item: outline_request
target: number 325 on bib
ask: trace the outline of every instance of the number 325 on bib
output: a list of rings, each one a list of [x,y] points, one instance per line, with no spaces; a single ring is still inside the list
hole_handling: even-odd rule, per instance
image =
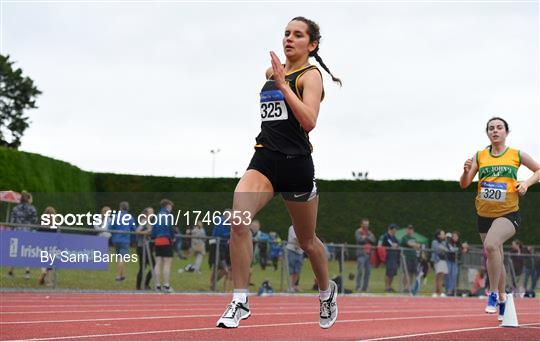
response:
[[[286,105],[284,100],[284,96],[282,92],[278,90],[273,90],[271,91],[265,91],[261,93],[260,100],[260,113],[262,122],[267,121],[288,120],[288,113]]]

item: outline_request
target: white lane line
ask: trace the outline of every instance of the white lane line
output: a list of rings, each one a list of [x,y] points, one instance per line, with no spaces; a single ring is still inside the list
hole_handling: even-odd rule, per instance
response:
[[[476,331],[493,329],[497,329],[502,328],[499,326],[492,326],[488,327],[481,327],[464,329],[450,330],[435,332],[417,333],[415,334],[401,335],[384,337],[380,338],[369,339],[366,341],[375,341],[392,340],[396,339],[416,337],[423,336],[428,336],[442,334],[455,333],[459,332]],[[519,326],[525,328],[530,325],[539,325],[540,323],[530,323],[528,324],[522,324]]]
[[[166,302],[154,304],[139,304],[131,305],[131,303],[121,304],[117,304],[109,302],[101,304],[87,304],[83,303],[75,304],[57,304],[49,305],[45,304],[41,305],[0,305],[0,309],[5,308],[31,308],[68,307],[102,307],[105,305],[109,306],[148,307],[161,307],[165,305],[168,306],[184,306],[188,305],[205,306],[211,306],[222,305],[224,308],[230,301],[221,301],[214,303],[202,303],[198,302],[190,303],[184,303]],[[256,306],[288,306],[293,307],[318,305],[318,301],[316,304],[315,300],[313,303],[301,303],[297,304],[291,303],[257,303]],[[375,308],[380,307],[385,305],[377,306],[363,306],[364,307],[371,307]],[[156,303],[155,301],[152,303]]]
[[[61,323],[74,323],[87,322],[110,321],[142,320],[184,318],[197,318],[218,317],[221,311],[217,312],[214,314],[185,315],[163,316],[158,316],[124,317],[100,318],[77,319],[69,320],[48,320],[26,321],[4,321],[0,322],[0,325],[9,325],[32,324]],[[340,313],[345,314],[377,313],[400,313],[405,312],[409,313],[431,311],[447,311],[447,309],[421,310],[412,310],[408,311],[399,309],[400,310],[368,310],[340,311]],[[309,311],[301,312],[284,312],[280,313],[280,316],[287,315],[306,315],[314,314],[313,310]],[[275,315],[275,312],[257,312],[256,315],[261,316]]]
[[[100,337],[125,336],[156,334],[183,332],[218,330],[223,331],[223,328],[209,327],[207,328],[195,328],[181,329],[165,330],[145,331],[120,333],[98,334],[86,335],[53,337],[41,338],[25,338],[25,340],[33,340],[37,341],[44,340],[61,340],[65,339],[69,340],[78,339],[86,339]],[[370,322],[383,321],[412,320],[434,319],[443,318],[457,318],[470,317],[485,316],[485,314],[478,314],[476,315],[456,315],[434,316],[403,317],[389,318],[362,319],[350,320],[339,320],[339,324],[346,323]],[[319,324],[317,321],[311,321],[309,322],[275,323],[273,324],[247,325],[240,326],[236,329],[264,328],[267,327],[276,327]]]
[[[0,315],[33,314],[52,314],[75,313],[110,313],[133,312],[150,312],[147,308],[143,309],[121,309],[99,310],[73,310],[51,311],[27,311],[5,312],[0,312]],[[374,310],[372,309],[364,311],[353,311],[358,313],[363,312],[369,313],[370,312],[382,313],[387,312],[405,312],[446,311],[449,309],[437,309],[417,307],[414,309],[386,310]],[[215,307],[199,308],[182,308],[160,309],[152,309],[151,312],[201,311],[213,311],[217,310],[220,314],[223,306],[216,306]],[[256,307],[257,311],[276,310],[282,310],[286,308],[284,306],[276,305],[268,306],[268,307],[257,305]],[[348,309],[352,310],[357,308],[357,306],[346,305],[344,309]],[[456,312],[461,310],[469,312],[471,308],[455,309]],[[313,305],[304,305],[307,307],[316,307]],[[520,310],[520,312],[529,312],[525,310]],[[340,308],[344,307],[342,304]]]
[[[426,311],[431,312],[448,311],[448,309],[400,309],[398,310],[340,310],[340,313],[344,314],[363,313],[392,313],[401,312],[405,313],[426,312]],[[103,313],[126,312],[148,312],[148,310],[103,310],[99,311],[77,310],[71,311],[55,311],[17,312],[11,312],[8,314],[26,314],[31,313],[42,314],[83,313]],[[85,322],[90,322],[96,319],[107,319],[105,318],[89,318],[82,320],[70,320],[28,321],[4,321],[0,322],[1,325],[17,324],[58,323]],[[215,314],[209,315],[196,315],[174,316],[168,316],[171,317],[180,317],[185,318],[194,317],[214,317],[220,314],[222,307],[213,309],[197,309],[197,311],[215,311]],[[283,310],[283,308],[266,308],[261,310],[258,306],[256,315],[265,315],[276,314],[271,312],[260,312],[262,311],[275,310]],[[190,309],[158,309],[152,310],[152,312],[189,311],[195,310],[192,308]],[[153,317],[116,317],[109,320],[119,319],[120,320],[135,319],[133,320],[151,318]],[[314,311],[309,311],[305,312],[299,312],[279,313],[282,315],[310,314]],[[519,313],[527,313],[530,311],[522,311]],[[462,310],[469,313],[471,310]],[[454,312],[460,312],[461,310],[454,310]],[[161,318],[160,316],[155,319]]]

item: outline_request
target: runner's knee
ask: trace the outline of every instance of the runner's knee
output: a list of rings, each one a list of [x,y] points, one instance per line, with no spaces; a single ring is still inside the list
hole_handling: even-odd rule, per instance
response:
[[[317,247],[315,238],[311,238],[301,241],[299,241],[300,248],[307,254],[309,255],[316,250]]]
[[[486,244],[485,242],[484,247],[487,253],[491,255],[495,253],[500,253],[500,246],[496,243],[492,241],[486,241]]]

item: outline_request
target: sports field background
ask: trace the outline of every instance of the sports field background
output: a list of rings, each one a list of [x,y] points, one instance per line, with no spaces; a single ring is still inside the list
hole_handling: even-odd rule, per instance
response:
[[[34,204],[40,214],[48,206],[54,206],[59,214],[92,212],[97,214],[104,204],[116,210],[120,201],[130,201],[131,213],[138,215],[144,208],[151,206],[157,209],[162,198],[168,198],[175,202],[175,210],[222,211],[231,205],[233,192],[238,179],[232,178],[179,178],[95,173],[87,172],[67,163],[38,155],[0,147],[0,190],[29,191],[34,195]],[[354,233],[362,217],[370,218],[371,228],[377,238],[383,234],[390,223],[395,223],[402,227],[413,223],[417,232],[431,239],[435,230],[440,227],[448,231],[458,230],[461,234],[461,240],[474,244],[480,243],[476,228],[474,205],[474,184],[466,191],[461,190],[457,182],[434,180],[404,180],[382,181],[360,180],[317,180],[320,195],[317,233],[326,242],[355,244]],[[523,223],[517,236],[526,245],[540,245],[540,185],[529,188],[529,193],[521,200],[520,207]],[[261,229],[266,232],[274,230],[284,239],[291,221],[281,199],[277,197],[256,216],[261,222]],[[0,203],[0,222],[5,219],[6,203]]]
[[[107,271],[69,270],[62,269],[57,271],[59,288],[73,290],[100,290],[131,291],[135,290],[138,263],[126,263],[126,280],[119,282],[115,281],[115,264],[111,263]],[[207,292],[211,290],[210,286],[211,270],[208,265],[208,254],[205,258],[200,273],[187,272],[177,273],[178,269],[194,262],[192,257],[181,261],[175,254],[171,269],[171,285],[176,291],[187,292]],[[23,279],[24,269],[20,268],[15,269],[15,278],[7,277],[7,267],[1,267],[0,272],[0,281],[3,288],[34,289],[50,289],[50,286],[38,286],[37,279],[40,273],[40,269],[31,269],[31,279]],[[269,266],[263,271],[258,264],[252,266],[252,283],[255,285],[250,287],[250,291],[256,292],[264,280],[269,280],[275,291],[280,292],[281,267],[275,272],[273,267]],[[305,259],[300,278],[299,288],[304,292],[313,292],[314,277],[309,260]],[[369,292],[384,293],[384,265],[378,268],[372,268]],[[348,273],[356,273],[356,261],[347,261],[344,268],[345,288],[354,291],[355,285],[354,280],[348,280]],[[423,286],[421,293],[430,295],[433,291],[433,272],[429,272],[427,279],[427,284]],[[339,275],[339,268],[337,260],[329,263],[330,275],[332,277]],[[224,283],[222,279],[217,286],[218,292],[224,292]],[[394,289],[399,289],[399,274],[394,281]],[[284,291],[287,292],[287,279],[284,278]],[[136,252],[132,247],[130,254]],[[228,291],[233,289],[229,284]],[[283,275],[287,277],[285,269]]]

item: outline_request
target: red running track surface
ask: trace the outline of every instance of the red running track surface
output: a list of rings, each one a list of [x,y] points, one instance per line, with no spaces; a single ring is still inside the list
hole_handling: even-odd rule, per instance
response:
[[[0,297],[0,339],[5,340],[35,339],[52,340],[473,340],[477,341],[514,340],[540,340],[540,299],[515,299],[520,328],[500,328],[496,315],[488,315],[483,312],[485,301],[475,298],[372,297],[344,296],[338,298],[339,314],[337,323],[329,331],[318,327],[318,298],[314,296],[292,296],[250,297],[252,316],[237,329],[220,329],[215,327],[215,322],[224,310],[231,295],[180,294],[58,293],[41,293],[1,292]]]

